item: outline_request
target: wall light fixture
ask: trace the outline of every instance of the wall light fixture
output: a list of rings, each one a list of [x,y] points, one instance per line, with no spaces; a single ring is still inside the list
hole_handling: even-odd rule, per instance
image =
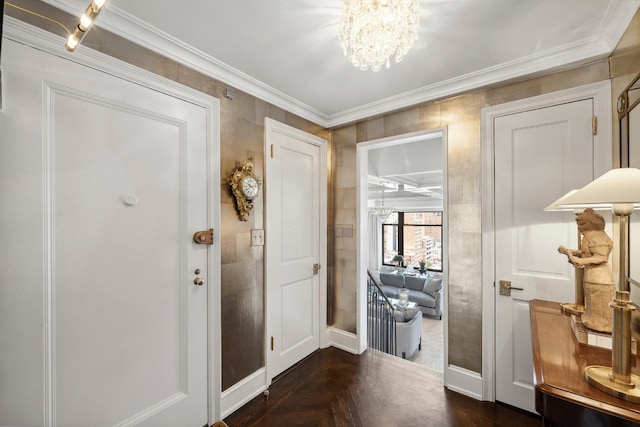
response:
[[[73,33],[69,35],[67,42],[65,46],[68,51],[74,51],[91,27],[95,20],[98,14],[102,9],[106,1],[107,0],[92,0],[90,4],[80,19],[80,20]]]

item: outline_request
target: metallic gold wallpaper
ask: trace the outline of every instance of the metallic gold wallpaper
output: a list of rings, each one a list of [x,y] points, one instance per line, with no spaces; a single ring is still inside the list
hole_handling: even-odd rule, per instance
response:
[[[334,143],[338,152],[334,170],[336,194],[347,195],[355,191],[355,145],[360,142],[438,127],[448,127],[448,205],[446,209],[449,223],[449,247],[446,256],[449,267],[449,304],[446,309],[449,315],[449,363],[476,372],[481,373],[482,364],[481,221],[481,135],[480,112],[482,108],[608,79],[608,65],[605,59],[592,64],[571,70],[477,91],[422,105],[350,125],[333,131]],[[355,332],[355,323],[351,314],[355,309],[355,249],[335,250],[335,274],[336,306],[335,327]],[[335,213],[345,220],[355,217],[355,207],[347,197],[336,197]]]
[[[233,102],[223,97],[224,84],[96,27],[86,37],[83,44],[129,63],[221,99],[221,144],[222,228],[219,232],[222,239],[222,381],[224,390],[264,366],[264,305],[263,248],[249,246],[249,229],[263,227],[263,197],[260,193],[248,222],[240,222],[237,218],[227,178],[242,160],[254,156],[257,175],[264,176],[263,144],[264,118],[268,117],[330,140],[328,159],[328,323],[345,330],[355,333],[356,282],[355,278],[356,246],[355,237],[335,236],[335,224],[352,226],[356,231],[356,144],[363,141],[444,126],[448,127],[448,190],[449,250],[447,255],[449,267],[449,363],[480,373],[482,363],[481,286],[481,207],[480,108],[604,80],[609,78],[609,63],[604,60],[571,70],[502,85],[424,104],[329,131],[238,90]],[[640,22],[637,15],[610,60],[614,100],[640,64]],[[72,27],[77,19],[37,0],[12,0],[17,4],[57,18]],[[56,26],[5,7],[5,13],[65,37]]]

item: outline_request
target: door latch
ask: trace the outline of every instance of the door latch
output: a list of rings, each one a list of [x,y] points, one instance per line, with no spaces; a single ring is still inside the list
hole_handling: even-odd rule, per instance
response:
[[[210,230],[205,230],[196,232],[193,237],[194,242],[198,243],[199,244],[207,244],[212,245],[213,243],[213,229],[208,229]]]
[[[321,267],[320,264],[316,263],[317,264],[313,264],[313,274],[316,275],[317,275]]]
[[[499,283],[499,294],[505,296],[511,296],[511,291],[513,290],[517,290],[521,291],[525,290],[523,288],[515,287],[511,286],[511,281],[500,280]]]

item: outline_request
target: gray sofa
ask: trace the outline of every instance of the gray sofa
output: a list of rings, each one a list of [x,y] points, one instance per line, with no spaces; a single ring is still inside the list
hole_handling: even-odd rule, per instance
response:
[[[425,276],[413,275],[407,275],[395,272],[385,272],[379,271],[379,281],[382,290],[388,298],[398,298],[400,290],[404,288],[408,289],[408,298],[410,302],[415,302],[424,314],[442,319],[443,296],[442,285],[442,274],[431,272]]]

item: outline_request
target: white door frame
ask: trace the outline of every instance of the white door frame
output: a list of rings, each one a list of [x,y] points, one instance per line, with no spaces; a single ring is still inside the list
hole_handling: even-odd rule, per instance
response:
[[[327,314],[327,279],[328,275],[327,256],[327,156],[328,141],[322,138],[267,117],[265,117],[265,132],[264,145],[265,167],[265,181],[263,191],[265,195],[265,227],[267,231],[265,237],[265,252],[269,246],[268,236],[269,222],[275,220],[267,216],[269,202],[268,195],[270,191],[280,191],[280,189],[271,189],[271,184],[267,178],[269,163],[266,158],[271,155],[270,143],[270,135],[275,132],[287,135],[304,143],[319,147],[319,169],[320,173],[319,180],[320,191],[319,212],[319,260],[321,267],[319,271],[319,305],[318,309],[319,317],[319,348],[326,348],[328,339]],[[267,387],[271,384],[273,377],[272,370],[268,363],[270,348],[268,316],[269,300],[265,299],[265,344],[264,348],[265,354],[265,382]],[[267,282],[269,266],[269,257],[265,255],[265,285],[265,294],[269,295],[266,290],[269,286]]]
[[[494,120],[498,117],[585,99],[593,98],[594,113],[597,118],[597,133],[594,137],[594,170],[597,176],[612,167],[613,146],[612,141],[612,120],[611,81],[608,80],[596,83],[481,109],[482,203],[482,337],[483,358],[482,363],[482,400],[495,401],[495,302],[494,298],[495,266],[494,190]]]
[[[208,122],[207,126],[208,150],[207,166],[210,174],[208,178],[209,198],[207,202],[209,228],[214,228],[214,244],[209,247],[207,284],[208,288],[208,361],[209,400],[208,398],[209,425],[221,420],[220,400],[221,396],[221,331],[220,324],[221,308],[220,304],[221,288],[220,266],[221,262],[220,217],[220,100],[215,98],[109,56],[81,45],[72,55],[64,49],[65,39],[11,17],[4,16],[4,34],[6,38],[89,67],[106,72],[114,76],[173,96],[199,106],[207,111]]]
[[[410,133],[358,143],[356,147],[357,161],[357,240],[358,244],[357,248],[356,281],[357,285],[356,302],[357,316],[356,331],[356,353],[360,354],[367,349],[367,293],[365,284],[367,280],[367,271],[369,260],[369,251],[368,238],[364,239],[368,234],[368,209],[367,205],[368,159],[369,150],[400,145],[425,139],[428,135],[437,133],[442,135],[443,202],[442,246],[443,254],[443,306],[448,307],[448,228],[447,161],[448,146],[447,137],[447,128],[443,127]],[[444,339],[443,346],[445,366],[448,359],[448,311],[445,307],[442,318]],[[445,386],[448,382],[447,369],[443,365]]]

